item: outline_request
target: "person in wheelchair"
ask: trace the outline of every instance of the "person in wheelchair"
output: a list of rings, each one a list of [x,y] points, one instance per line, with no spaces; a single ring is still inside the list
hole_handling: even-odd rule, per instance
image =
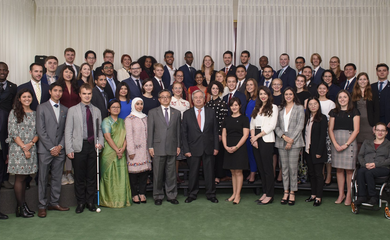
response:
[[[375,189],[375,178],[380,177],[386,176],[390,174],[390,141],[386,139],[387,131],[386,125],[380,122],[376,124],[374,130],[375,136],[375,140],[365,140],[361,147],[358,157],[358,160],[361,166],[357,173],[358,193],[358,197],[354,204],[360,205],[368,200],[368,203],[373,205],[378,203],[378,200]]]

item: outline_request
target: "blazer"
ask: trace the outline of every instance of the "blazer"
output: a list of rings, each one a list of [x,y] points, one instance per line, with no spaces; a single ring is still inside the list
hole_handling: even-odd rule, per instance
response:
[[[248,69],[246,69],[247,72],[246,79],[253,78],[258,82],[259,82],[259,73],[258,75],[259,69],[257,67],[251,64],[249,64]]]
[[[56,70],[56,76],[60,76],[61,72],[66,65],[67,67],[66,63],[62,63],[64,64],[59,65]],[[75,77],[77,77],[78,73],[80,72],[80,68],[79,66],[74,64],[75,68],[76,68],[77,72]]]
[[[130,98],[133,99],[136,97],[141,97],[142,95],[141,89],[139,88],[131,77],[130,77],[127,79],[122,81],[124,82],[128,85],[130,92]],[[140,85],[142,88],[142,80],[140,80]]]
[[[156,98],[158,97],[158,93],[162,90],[163,90],[160,85],[157,79],[156,78],[155,76],[152,80],[153,84],[153,88],[152,95]],[[165,85],[164,86],[163,85],[164,89],[168,89],[169,88],[169,84],[167,87],[164,82],[164,81],[161,82]]]
[[[33,95],[33,99],[31,104],[30,107],[33,111],[36,111],[37,107],[39,104],[36,97],[34,89],[31,83],[31,81],[28,81],[28,82],[18,86],[17,91],[22,90],[20,89],[26,88],[32,91]],[[48,84],[42,83],[41,84],[41,97],[40,104],[41,104],[49,100],[50,99],[49,88],[50,88]]]
[[[314,83],[312,79],[307,87],[308,91],[310,92],[312,96],[318,96],[318,94],[317,90],[318,84]]]
[[[236,90],[232,97],[238,97],[240,99],[241,103],[241,113],[245,115],[246,108],[247,102],[246,95]],[[228,114],[230,117],[231,113],[231,112],[228,101],[230,92],[228,94],[223,97],[223,99],[228,106]]]
[[[321,67],[320,66],[316,73],[314,77],[313,79],[312,77],[312,82],[318,85],[319,84],[322,82],[322,75],[325,70],[326,69],[324,69]]]
[[[164,67],[164,72],[162,78],[162,82],[163,80],[164,85],[166,88],[171,85],[171,77],[169,73],[169,71],[166,65]]]
[[[326,139],[328,126],[327,117],[323,114],[320,122],[313,122],[311,133],[310,143],[306,141],[306,144],[310,144],[310,153],[313,164],[323,163],[327,161],[327,154]],[[305,133],[307,129],[307,123],[306,121],[303,132],[303,136],[305,136]],[[316,155],[321,155],[321,157],[316,159]]]
[[[386,139],[385,139],[383,143],[376,149],[375,148],[374,141],[372,140],[365,140],[362,145],[360,151],[358,155],[358,160],[361,166],[364,167],[366,163],[375,163],[375,167],[390,168],[390,141]]]
[[[7,80],[6,79],[6,84],[7,84],[5,89],[0,95],[0,109],[1,109],[9,113],[11,111],[14,100],[17,93],[17,85]]]
[[[286,142],[281,138],[283,134],[288,137],[293,139],[294,141],[292,148],[299,148],[305,146],[304,141],[302,135],[302,131],[304,127],[305,114],[303,106],[301,105],[294,104],[290,117],[289,122],[288,131],[286,132],[284,128],[284,121],[285,107],[280,111],[278,117],[278,122],[275,129],[275,132],[277,136],[275,143],[275,148],[285,148]]]
[[[78,153],[82,151],[83,143],[83,115],[81,111],[80,103],[68,109],[68,113],[66,118],[65,131],[64,136],[65,134],[65,150],[67,154],[74,152]],[[96,135],[96,127],[98,129],[98,143],[104,147],[104,139],[101,127],[102,120],[100,110],[91,104],[92,111],[94,135]],[[99,124],[96,126],[96,119],[98,119]],[[95,144],[96,142],[96,136],[95,137]]]
[[[271,143],[275,142],[275,137],[274,130],[276,126],[278,119],[278,115],[279,111],[278,107],[274,104],[272,104],[272,111],[273,111],[271,116],[265,115],[267,116],[261,115],[257,115],[255,119],[252,117],[250,121],[250,130],[256,129],[256,127],[261,127],[261,130],[265,132],[267,134],[262,137],[262,138],[264,142]],[[260,125],[256,124],[257,117],[258,118],[263,118],[262,125]]]
[[[44,74],[41,79],[41,82],[49,85],[47,78],[47,76],[48,75]],[[58,80],[58,76],[56,74],[55,79]]]
[[[378,82],[371,84],[372,92],[373,94],[377,95],[379,99],[380,115],[380,121],[384,122],[387,125],[390,121],[390,82],[388,82],[386,86],[383,88],[381,92],[379,92],[378,87]],[[388,137],[390,137],[390,134],[388,134]]]
[[[201,157],[204,153],[208,155],[213,155],[214,150],[219,150],[219,144],[218,125],[215,117],[215,113],[213,109],[204,106],[205,115],[205,119],[203,133],[200,129],[197,120],[194,108],[191,108],[185,111],[183,115],[182,126],[182,134],[183,150],[183,154],[188,153],[195,157]]]
[[[5,140],[8,138],[8,120],[9,112],[6,111],[2,109],[0,109],[0,143],[2,151],[2,159],[7,159],[8,151],[9,151],[8,144]]]
[[[106,93],[109,101],[110,100],[115,98],[115,94],[112,89],[107,79],[107,83],[104,89],[104,90]],[[119,82],[115,76],[113,76],[113,79],[116,86],[120,83]]]
[[[347,89],[344,90],[346,90],[350,93],[352,94],[353,88],[356,82],[356,77],[354,77]],[[340,84],[340,88],[343,89],[344,89],[347,83],[347,80],[345,81]]]
[[[282,91],[286,88],[290,86],[291,87],[295,87],[295,85],[296,71],[289,66],[288,66],[284,72],[283,72],[281,77],[280,77],[283,83]],[[281,70],[278,70],[276,74],[277,78],[278,77]]]
[[[93,76],[99,73],[103,74],[102,69],[102,67],[100,66],[96,68],[93,74]],[[114,68],[114,79],[118,79],[117,76],[117,72]],[[76,67],[77,69],[77,66]]]
[[[106,100],[105,100],[97,86],[95,86],[92,91],[92,96],[91,103],[100,110],[102,120],[108,116],[108,112],[107,108],[109,100],[109,98]]]
[[[148,148],[153,148],[155,155],[160,156],[167,156],[165,155],[173,156],[177,156],[177,148],[180,148],[180,144],[181,142],[180,138],[181,116],[181,112],[169,106],[170,116],[169,125],[167,126],[163,111],[161,107],[156,107],[149,111],[147,120],[148,136],[147,143],[148,141]]]
[[[241,85],[239,89],[236,90],[242,93],[245,94],[247,79],[249,78],[245,78],[243,83]],[[238,85],[238,80],[237,83]]]
[[[192,73],[190,71],[187,65],[185,64],[178,68],[183,72],[184,78],[184,80],[183,81],[187,89],[192,86],[194,86],[196,85],[195,78],[196,69],[190,66]]]
[[[366,100],[367,115],[368,121],[371,127],[374,127],[380,120],[380,109],[379,98],[376,92],[372,91],[372,100]],[[357,102],[353,102],[355,108],[357,108]]]
[[[258,72],[259,75],[258,80],[258,84],[259,86],[263,86],[265,81],[265,77],[262,75],[262,71],[261,68]],[[273,72],[274,73],[272,77],[270,78],[273,79],[277,78],[276,72],[274,69]],[[268,87],[271,89],[271,86]]]
[[[342,89],[337,85],[333,84],[329,87],[328,96],[328,98],[334,102],[335,102],[338,92]]]
[[[228,73],[225,75],[234,74],[235,76],[236,72],[236,66],[234,66],[233,63],[229,69]],[[223,67],[220,71],[221,71],[225,72],[225,68],[227,67]]]
[[[59,118],[58,123],[53,108],[50,101],[46,102],[41,104],[37,107],[36,118],[36,130],[39,138],[38,145],[38,153],[45,153],[50,155],[50,149],[56,146],[60,145],[63,147],[60,153],[64,153],[65,141],[64,135],[65,125],[68,108],[61,104],[59,104]]]

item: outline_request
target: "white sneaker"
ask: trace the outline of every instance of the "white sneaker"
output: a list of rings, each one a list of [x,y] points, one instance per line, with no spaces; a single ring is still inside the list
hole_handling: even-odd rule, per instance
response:
[[[69,181],[66,175],[64,174],[63,173],[61,181],[61,185],[65,185],[69,184]]]
[[[74,184],[74,179],[71,173],[70,173],[66,175],[67,181],[68,179],[68,184]]]

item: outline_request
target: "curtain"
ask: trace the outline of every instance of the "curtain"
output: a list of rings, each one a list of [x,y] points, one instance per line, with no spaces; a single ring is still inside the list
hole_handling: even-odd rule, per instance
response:
[[[248,50],[251,54],[251,63],[258,66],[258,59],[263,55],[268,56],[270,65],[277,70],[281,68],[278,59],[281,53],[287,52],[290,56],[290,66],[295,68],[295,58],[302,55],[306,60],[306,65],[311,65],[310,59],[311,53],[319,53],[323,60],[321,65],[324,69],[329,69],[329,59],[333,56],[338,56],[341,61],[341,67],[350,62],[355,63],[357,67],[357,73],[365,71],[369,74],[371,83],[376,81],[376,64],[383,62],[390,62],[388,38],[390,40],[390,1],[384,0],[346,0],[342,1],[334,0],[238,0],[237,51],[236,61],[239,62],[239,57],[242,50]]]
[[[97,60],[95,67],[99,66],[103,60],[102,52],[107,48],[115,51],[114,67],[118,69],[121,65],[120,61],[121,55],[126,53],[130,55],[134,61],[144,55],[153,55],[159,62],[163,63],[164,51],[171,50],[175,52],[175,61],[173,65],[177,68],[184,64],[184,53],[189,50],[194,53],[194,68],[200,68],[201,60],[205,54],[211,54],[218,66],[223,67],[222,54],[227,49],[234,50],[233,5],[233,0],[200,0],[192,2],[184,0],[153,0],[149,1],[127,0],[36,0],[36,37],[35,54],[54,55],[58,57],[60,63],[64,62],[63,53],[64,49],[68,47],[74,48],[76,52],[75,63],[79,65],[84,61],[84,54],[88,49],[97,52]]]
[[[1,31],[2,33],[0,39],[0,61],[5,62],[9,68],[8,80],[17,84],[26,82],[30,79],[29,66],[34,60],[34,55],[32,50],[34,38],[34,3],[30,0],[0,0],[0,7]]]

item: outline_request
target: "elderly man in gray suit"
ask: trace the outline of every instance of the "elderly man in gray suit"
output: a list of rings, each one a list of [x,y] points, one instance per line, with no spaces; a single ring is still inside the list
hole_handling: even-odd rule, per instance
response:
[[[38,216],[42,218],[46,217],[46,207],[49,210],[68,211],[69,207],[63,207],[59,205],[59,201],[61,190],[61,180],[64,162],[65,161],[64,140],[64,133],[67,111],[68,113],[68,108],[60,104],[59,100],[62,96],[63,90],[62,86],[55,82],[50,87],[49,91],[51,98],[46,102],[38,105],[37,110],[36,128],[39,139],[38,143],[39,175],[38,193],[39,199],[39,207]],[[49,205],[47,199],[46,188],[49,174],[49,170],[51,170],[51,197]]]
[[[177,194],[176,171],[175,169],[176,157],[180,152],[180,138],[181,116],[180,111],[170,107],[171,95],[170,91],[166,90],[161,90],[158,95],[158,99],[161,105],[160,106],[149,111],[148,120],[148,142],[149,152],[153,159],[153,197],[155,201],[155,205],[161,205],[164,197],[163,185],[164,183],[164,171],[165,173],[165,189],[167,197],[167,201],[176,204],[180,203],[176,200]]]

